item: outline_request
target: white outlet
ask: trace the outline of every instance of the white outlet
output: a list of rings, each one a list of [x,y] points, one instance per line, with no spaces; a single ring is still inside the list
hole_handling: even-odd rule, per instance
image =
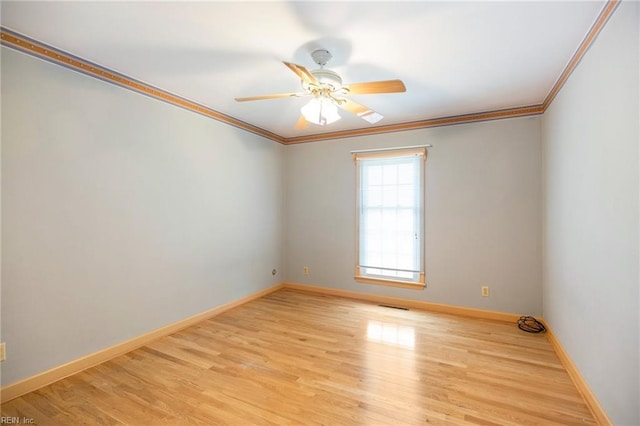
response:
[[[0,362],[3,361],[5,361],[6,357],[6,344],[7,343],[4,342],[0,343]]]
[[[309,275],[309,268],[308,266],[304,266],[303,269],[303,274],[305,275]]]
[[[481,289],[481,293],[482,297],[489,297],[489,287],[487,286],[482,286]]]

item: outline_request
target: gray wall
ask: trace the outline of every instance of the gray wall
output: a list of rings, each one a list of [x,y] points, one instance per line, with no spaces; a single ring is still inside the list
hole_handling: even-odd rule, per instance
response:
[[[543,308],[545,317],[615,424],[624,425],[640,425],[639,326],[639,175],[639,104],[638,3],[622,2],[598,38],[545,114],[543,120],[544,203]]]
[[[8,358],[1,366],[4,385],[24,378],[283,281],[282,272],[273,278],[271,269],[281,269],[283,146],[216,121],[3,47],[2,57],[2,338],[6,341]]]
[[[539,315],[542,309],[541,280],[541,174],[540,117],[532,117],[461,125],[295,145],[286,147],[285,248],[288,280],[293,282],[506,312]],[[355,172],[350,150],[414,145],[431,143],[426,164],[426,290],[417,290],[358,283],[354,281]],[[490,298],[481,297],[479,288],[484,285],[490,286]],[[303,275],[303,266],[309,266],[310,275]]]

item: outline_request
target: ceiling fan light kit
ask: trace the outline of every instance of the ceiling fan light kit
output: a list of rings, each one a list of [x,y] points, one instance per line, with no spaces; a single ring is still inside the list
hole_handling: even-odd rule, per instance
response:
[[[341,117],[338,112],[338,108],[334,102],[331,99],[319,97],[311,100],[311,101],[301,108],[301,112],[307,122],[319,125],[328,125],[340,119]]]
[[[239,102],[290,97],[314,96],[310,102],[301,108],[302,116],[295,128],[304,128],[308,122],[318,125],[328,125],[340,119],[338,108],[346,110],[371,123],[375,123],[384,117],[380,114],[345,97],[350,94],[376,94],[405,92],[406,88],[401,80],[392,80],[357,83],[343,86],[341,76],[332,70],[324,69],[324,65],[333,57],[326,49],[317,49],[311,53],[312,58],[321,68],[311,71],[302,66],[287,62],[282,62],[300,78],[303,92],[299,93],[277,94],[238,98],[234,99]]]

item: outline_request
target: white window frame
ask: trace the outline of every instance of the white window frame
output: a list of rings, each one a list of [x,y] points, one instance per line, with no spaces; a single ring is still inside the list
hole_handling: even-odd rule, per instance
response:
[[[353,153],[356,172],[356,211],[355,226],[356,230],[355,243],[356,253],[355,280],[360,282],[395,286],[418,289],[425,289],[425,265],[424,257],[425,249],[424,227],[425,221],[425,167],[427,152],[425,147],[416,147],[404,149],[376,150]],[[364,195],[362,174],[363,167],[367,167],[366,160],[380,160],[396,158],[413,157],[420,157],[417,162],[419,166],[419,173],[414,183],[419,187],[415,188],[413,213],[414,217],[413,221],[416,243],[413,249],[418,251],[412,268],[404,270],[396,267],[391,268],[381,265],[365,265],[362,260],[361,247],[366,236],[361,235],[360,230],[363,219],[363,199]],[[389,208],[401,208],[397,205]]]

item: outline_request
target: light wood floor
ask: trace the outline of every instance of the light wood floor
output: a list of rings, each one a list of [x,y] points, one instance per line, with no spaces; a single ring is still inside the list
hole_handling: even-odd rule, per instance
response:
[[[369,303],[291,290],[281,290],[86,371],[9,402],[2,407],[2,416],[32,417],[37,425],[144,425],[223,424],[240,425],[263,424],[384,425],[455,424],[506,425],[592,424],[596,423],[544,336],[524,333],[514,325],[412,310],[400,310]]]

